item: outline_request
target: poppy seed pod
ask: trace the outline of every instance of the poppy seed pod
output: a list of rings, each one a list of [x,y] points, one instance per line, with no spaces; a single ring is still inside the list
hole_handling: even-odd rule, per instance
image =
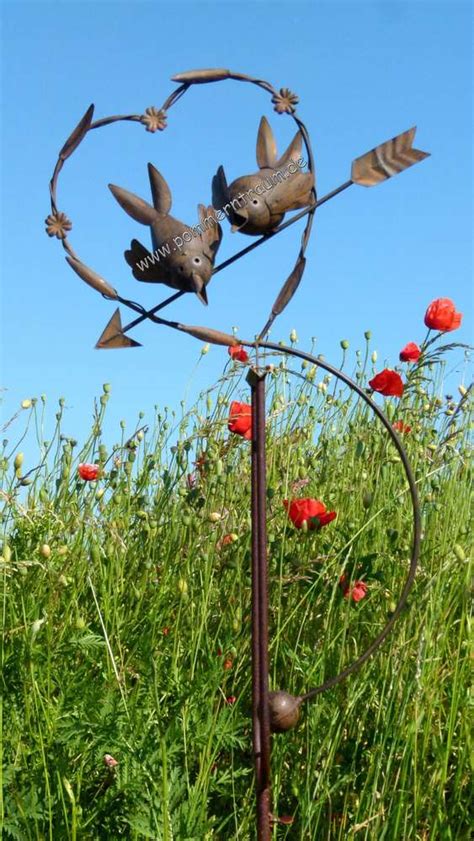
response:
[[[269,701],[270,725],[272,732],[284,732],[293,728],[297,725],[299,718],[299,710],[302,699],[283,691],[269,692]]]

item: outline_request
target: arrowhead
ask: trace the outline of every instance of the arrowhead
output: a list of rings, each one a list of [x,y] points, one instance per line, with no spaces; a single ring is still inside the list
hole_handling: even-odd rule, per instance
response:
[[[411,129],[376,147],[362,156],[354,160],[352,164],[351,179],[353,183],[369,187],[377,184],[401,172],[416,163],[429,156],[430,154],[412,147],[416,131],[416,126]]]
[[[95,346],[98,349],[110,349],[130,347],[138,347],[142,345],[127,336],[122,331],[122,325],[121,320],[120,311],[118,307],[109,321]]]

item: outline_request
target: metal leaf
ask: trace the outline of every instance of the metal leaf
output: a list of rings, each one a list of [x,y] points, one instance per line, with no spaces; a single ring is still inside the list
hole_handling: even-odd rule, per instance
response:
[[[68,138],[59,153],[59,158],[64,161],[71,155],[81,142],[89,130],[91,124],[94,111],[94,104],[91,104],[86,112],[74,130]]]
[[[173,75],[170,80],[181,83],[201,83],[214,82],[229,78],[231,72],[227,69],[219,68],[214,68],[212,69],[200,69],[187,71]]]
[[[118,307],[95,345],[96,349],[112,349],[128,347],[138,347],[142,345],[122,333],[122,325],[120,311]]]
[[[191,326],[180,324],[178,329],[200,340],[213,344],[227,346],[238,346],[240,343],[236,337],[207,327],[195,326]]]
[[[129,191],[115,185],[109,184],[109,188],[117,201],[120,205],[133,219],[146,225],[152,225],[159,217],[157,211],[144,200]]]
[[[285,282],[274,303],[272,309],[273,316],[277,316],[284,310],[295,293],[301,280],[305,268],[306,260],[304,257],[299,259],[290,275]]]
[[[112,299],[116,299],[118,295],[117,291],[112,287],[100,276],[86,265],[74,258],[67,256],[66,259],[69,264],[76,274],[89,285],[97,291],[104,295]]]
[[[412,148],[416,130],[416,126],[376,147],[362,156],[354,160],[352,164],[351,178],[352,182],[368,187],[375,185],[399,173],[430,155],[431,154]]]

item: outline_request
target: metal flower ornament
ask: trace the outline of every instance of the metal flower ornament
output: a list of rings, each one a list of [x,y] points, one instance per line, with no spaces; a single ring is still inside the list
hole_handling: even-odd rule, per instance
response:
[[[137,317],[123,326],[120,310],[116,309],[97,342],[99,350],[140,346],[128,333],[145,320],[188,334],[200,340],[228,347],[231,357],[249,363],[250,404],[233,402],[229,419],[229,430],[251,441],[252,603],[252,707],[253,749],[256,783],[256,820],[258,841],[269,841],[274,822],[287,822],[274,816],[271,809],[271,733],[284,733],[297,725],[302,704],[334,686],[358,669],[382,644],[402,612],[415,576],[420,544],[420,514],[415,482],[404,448],[395,428],[367,392],[336,368],[310,354],[269,342],[266,337],[274,320],[287,307],[302,281],[306,261],[305,257],[316,209],[352,185],[372,187],[394,176],[427,157],[428,153],[414,148],[415,127],[371,149],[352,162],[350,178],[322,198],[317,198],[314,161],[309,134],[297,113],[298,97],[287,88],[276,89],[266,81],[225,69],[201,69],[177,74],[171,79],[178,85],[160,108],[148,107],[143,114],[105,117],[93,122],[94,106],[90,106],[61,149],[50,183],[51,211],[46,220],[46,234],[61,241],[69,265],[82,280],[106,298],[135,312]],[[384,628],[362,654],[340,673],[296,696],[281,690],[269,691],[268,574],[267,553],[265,368],[259,365],[259,349],[290,355],[318,365],[351,388],[371,409],[391,439],[399,455],[407,479],[413,512],[412,554],[402,593]],[[141,282],[163,284],[177,291],[147,311],[141,304],[120,295],[114,286],[79,258],[68,241],[72,225],[66,214],[57,207],[58,178],[65,162],[92,131],[119,121],[137,122],[151,133],[166,130],[169,110],[192,88],[228,80],[254,84],[270,95],[275,114],[288,116],[296,123],[297,131],[285,152],[279,156],[273,130],[265,117],[260,120],[256,144],[257,173],[238,176],[229,184],[222,164],[212,179],[212,205],[198,204],[198,225],[188,227],[170,214],[172,203],[171,191],[162,173],[150,162],[148,168],[151,192],[151,204],[123,187],[108,185],[118,203],[133,220],[150,228],[152,251],[135,238],[123,254],[134,278]],[[284,282],[255,341],[246,341],[211,327],[187,325],[158,316],[159,312],[186,293],[194,293],[203,304],[208,305],[208,285],[212,277],[303,218],[307,219],[293,270]],[[337,517],[318,499],[282,500],[294,528],[321,529]],[[232,231],[258,238],[221,264],[214,265],[222,237],[221,222],[228,218]],[[398,395],[403,385],[397,372],[385,370],[370,382],[373,389],[387,395]],[[442,320],[445,330],[455,329],[458,314],[442,303],[429,315],[433,322]],[[343,576],[339,584],[345,597],[357,601],[365,596],[363,580],[350,584]],[[404,348],[411,359],[417,348]],[[286,213],[299,211],[285,222]],[[251,360],[245,348],[255,351]],[[91,478],[85,469],[84,479]]]

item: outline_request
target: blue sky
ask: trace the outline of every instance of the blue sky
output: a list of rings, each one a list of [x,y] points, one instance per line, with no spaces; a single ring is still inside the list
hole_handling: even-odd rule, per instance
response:
[[[433,297],[450,296],[465,315],[456,339],[468,342],[472,336],[472,179],[471,4],[466,2],[257,2],[150,3],[146,2],[15,2],[3,2],[3,164],[2,378],[5,417],[9,417],[24,398],[46,393],[53,407],[60,395],[66,397],[68,432],[81,440],[89,427],[93,399],[106,381],[113,386],[108,420],[112,427],[123,417],[132,426],[140,409],[150,418],[155,404],[177,407],[189,384],[188,399],[215,380],[227,360],[225,349],[213,348],[196,370],[201,345],[193,339],[147,324],[132,333],[142,349],[97,352],[94,345],[115,308],[75,277],[65,262],[62,247],[44,234],[44,220],[49,212],[48,184],[60,146],[91,102],[95,102],[97,116],[143,112],[147,106],[159,106],[175,86],[169,78],[177,72],[200,67],[228,67],[294,90],[301,97],[298,111],[311,133],[316,162],[318,194],[322,195],[349,178],[351,159],[416,124],[416,147],[432,152],[430,158],[372,190],[354,186],[317,211],[304,279],[296,297],[274,327],[271,338],[284,340],[295,326],[301,347],[308,348],[316,335],[318,352],[337,365],[340,358],[339,339],[349,339],[352,351],[363,346],[363,331],[371,328],[380,359],[395,364],[403,344],[424,338],[423,313]],[[136,284],[122,255],[135,235],[148,245],[148,232],[121,211],[106,187],[110,181],[148,198],[146,163],[151,160],[165,176],[173,192],[173,213],[188,224],[196,224],[196,204],[211,201],[210,179],[222,162],[230,179],[255,171],[255,139],[260,116],[266,115],[283,149],[294,134],[292,121],[274,112],[268,95],[253,86],[227,81],[193,88],[170,110],[167,130],[150,135],[140,124],[122,123],[91,133],[65,166],[59,184],[58,206],[73,220],[71,243],[82,259],[109,280],[124,295],[151,306],[163,298],[161,288]],[[237,325],[241,336],[251,338],[264,322],[277,291],[293,265],[303,226],[301,222],[214,278],[208,290],[210,305],[207,310],[190,294],[167,310],[168,317],[230,331]],[[227,224],[217,262],[249,244],[252,238],[231,233]]]

